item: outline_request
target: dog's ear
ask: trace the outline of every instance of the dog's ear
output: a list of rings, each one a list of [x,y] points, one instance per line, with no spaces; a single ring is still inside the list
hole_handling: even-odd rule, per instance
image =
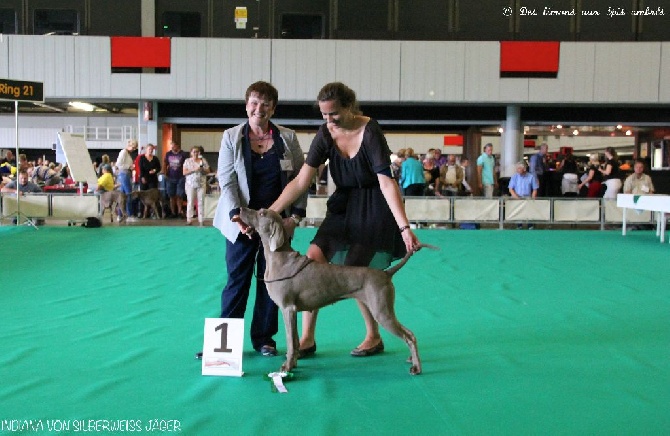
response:
[[[272,220],[271,226],[270,239],[269,237],[270,250],[273,252],[283,246],[285,241],[285,234],[283,226],[281,221]]]

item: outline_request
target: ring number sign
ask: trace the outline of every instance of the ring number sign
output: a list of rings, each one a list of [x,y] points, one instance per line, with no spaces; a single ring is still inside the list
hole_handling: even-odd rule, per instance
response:
[[[243,376],[242,365],[244,330],[244,320],[233,318],[205,318],[202,364],[202,375],[229,376]]]

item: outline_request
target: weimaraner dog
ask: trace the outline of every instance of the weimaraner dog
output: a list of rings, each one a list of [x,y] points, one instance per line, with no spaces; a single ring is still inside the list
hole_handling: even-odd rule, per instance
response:
[[[120,209],[123,219],[127,218],[126,209],[126,194],[120,191],[115,190],[113,191],[107,191],[100,194],[99,218],[102,219],[103,216],[106,209],[110,208],[110,221],[113,222],[113,221],[117,207]]]
[[[262,209],[258,211],[242,207],[240,215],[242,221],[257,231],[263,243],[266,262],[266,268],[264,278],[269,295],[282,311],[285,325],[287,348],[287,358],[281,367],[281,371],[289,371],[297,365],[299,342],[297,327],[297,312],[314,310],[346,298],[354,298],[365,304],[369,309],[375,320],[387,330],[405,341],[409,348],[411,355],[407,362],[411,362],[410,374],[420,374],[422,370],[415,336],[411,331],[399,323],[394,312],[395,289],[391,278],[407,261],[412,253],[408,253],[398,264],[386,270],[377,270],[366,267],[359,267],[324,264],[312,261],[291,248],[289,238],[286,237],[281,216],[272,210]],[[436,248],[425,244],[421,245],[425,247]]]

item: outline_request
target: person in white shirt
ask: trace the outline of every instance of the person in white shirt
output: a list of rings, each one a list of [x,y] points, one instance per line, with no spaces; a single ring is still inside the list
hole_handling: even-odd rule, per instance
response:
[[[627,177],[624,183],[624,193],[640,195],[645,194],[653,194],[655,191],[651,177],[644,173],[645,167],[645,162],[641,159],[636,159],[634,166],[634,173]]]

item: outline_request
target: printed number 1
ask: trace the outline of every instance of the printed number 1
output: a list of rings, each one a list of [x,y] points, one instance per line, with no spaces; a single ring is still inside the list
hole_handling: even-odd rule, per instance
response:
[[[228,325],[227,323],[223,323],[221,324],[215,328],[215,331],[221,330],[221,346],[220,348],[216,348],[215,347],[214,352],[232,352],[232,349],[228,349],[227,346],[227,339]]]

